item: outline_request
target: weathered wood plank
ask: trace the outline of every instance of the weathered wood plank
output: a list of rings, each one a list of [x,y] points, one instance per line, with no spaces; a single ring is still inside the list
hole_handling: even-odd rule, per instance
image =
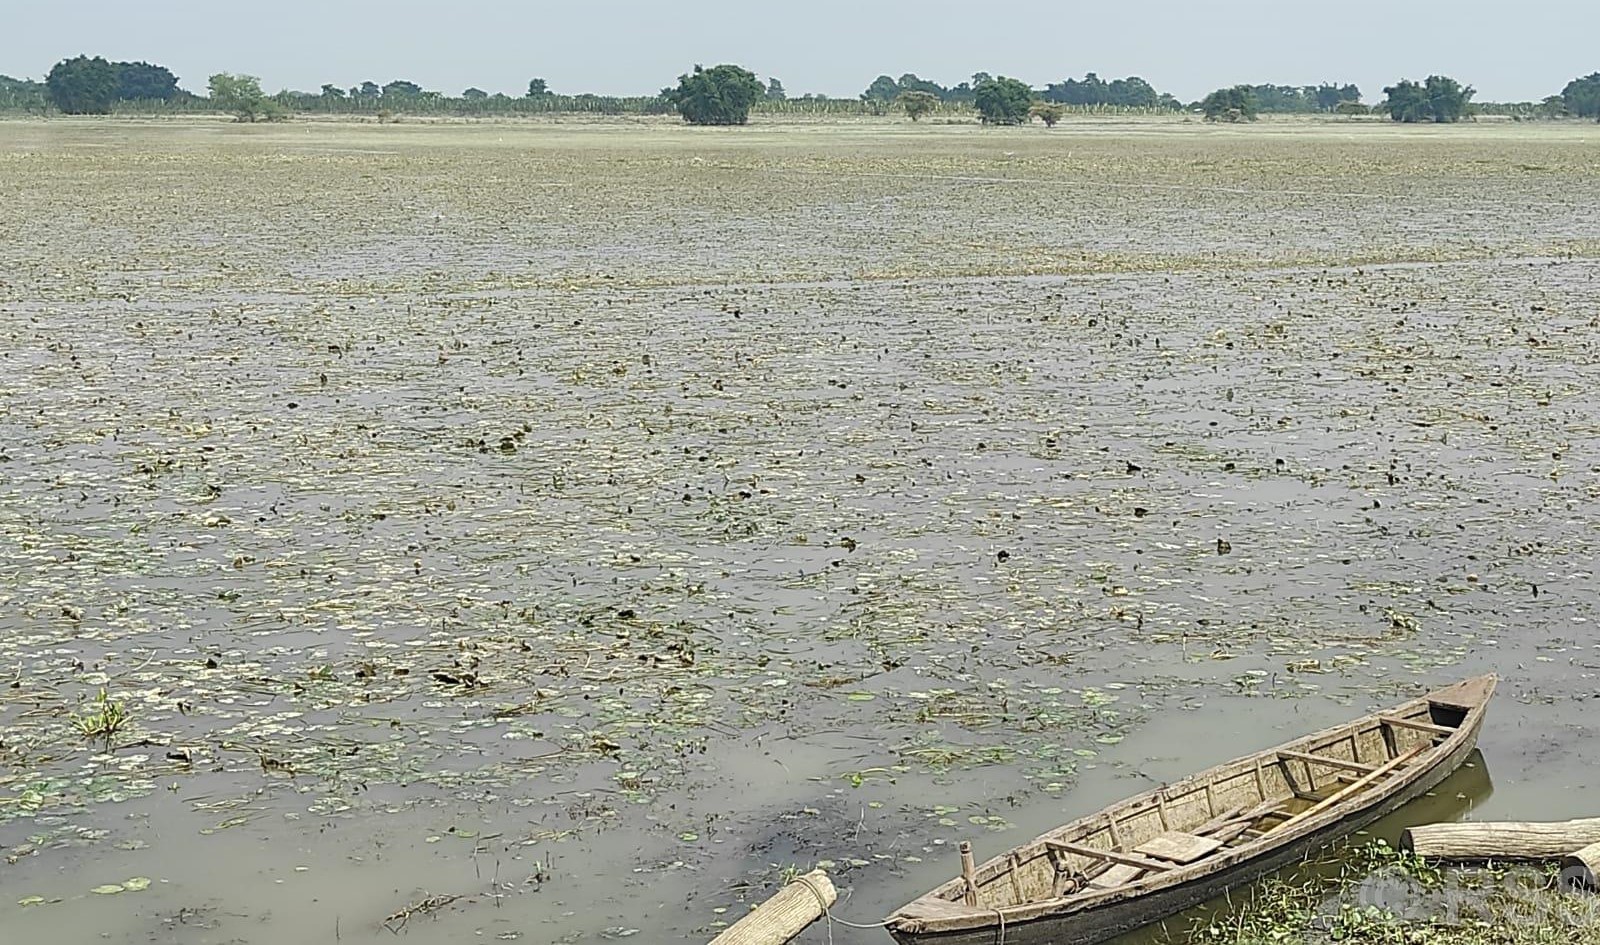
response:
[[[1447,727],[1403,718],[1388,716],[1379,716],[1379,721],[1385,725],[1412,729],[1446,737],[1454,734],[1457,730]]]
[[[1211,819],[1193,830],[1195,834],[1204,835],[1227,826],[1245,813],[1246,808],[1242,805],[1235,805],[1219,813]]]
[[[1219,840],[1179,831],[1170,831],[1154,837],[1134,847],[1132,852],[1182,864],[1193,862],[1219,849],[1223,845]]]
[[[1048,839],[1043,841],[1049,846],[1075,855],[1106,860],[1114,863],[1136,867],[1143,870],[1163,871],[1172,869],[1174,865],[1145,857],[1116,851],[1103,850],[1058,840]]]
[[[1124,885],[1135,880],[1144,874],[1145,870],[1126,864],[1114,864],[1112,867],[1089,881],[1086,885],[1092,889],[1109,889]]]

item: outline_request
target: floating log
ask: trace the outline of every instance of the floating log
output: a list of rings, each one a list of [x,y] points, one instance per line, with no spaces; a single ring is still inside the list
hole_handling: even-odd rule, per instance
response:
[[[1461,861],[1509,860],[1554,860],[1600,842],[1600,817],[1559,822],[1538,823],[1524,822],[1447,823],[1413,827],[1403,831],[1401,849],[1427,858]]]
[[[1600,888],[1600,884],[1596,878],[1600,873],[1600,843],[1588,846],[1562,858],[1560,874],[1563,884],[1569,888],[1594,891]]]
[[[709,945],[784,945],[825,914],[824,902],[829,909],[837,899],[837,891],[824,871],[819,868],[786,885],[769,899],[717,936]]]

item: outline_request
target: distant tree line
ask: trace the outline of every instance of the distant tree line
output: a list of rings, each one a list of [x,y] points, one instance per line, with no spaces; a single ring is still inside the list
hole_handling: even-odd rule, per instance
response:
[[[51,105],[46,87],[43,83],[25,79],[19,79],[0,74],[0,110],[31,113],[44,113]]]
[[[1475,103],[1475,89],[1439,74],[1419,82],[1406,79],[1384,88],[1385,99],[1371,108],[1361,103],[1361,91],[1355,84],[1281,85],[1239,85],[1217,90],[1188,105],[1137,76],[1106,80],[1092,72],[1034,88],[1016,79],[979,72],[951,87],[910,73],[877,76],[855,100],[813,95],[790,96],[778,78],[762,79],[736,64],[695,68],[655,95],[613,96],[556,93],[543,78],[530,79],[525,94],[507,95],[470,87],[453,96],[409,80],[367,81],[348,87],[325,83],[317,92],[286,90],[267,95],[254,77],[224,73],[211,77],[204,97],[183,90],[171,70],[156,64],[80,55],[57,63],[42,82],[0,75],[0,112],[102,114],[120,111],[229,112],[242,121],[272,120],[293,113],[365,114],[385,118],[407,114],[479,116],[564,113],[660,115],[676,112],[692,124],[744,124],[752,113],[882,114],[896,107],[914,121],[936,112],[976,113],[985,124],[1018,124],[1037,119],[1050,127],[1071,111],[1197,112],[1212,121],[1250,121],[1262,114],[1383,114],[1400,123],[1450,123],[1483,114],[1528,118],[1576,117],[1600,120],[1600,72],[1572,80],[1561,92],[1536,103]]]
[[[1106,82],[1091,71],[1082,80],[1066,79],[1059,83],[1047,84],[1039,95],[1042,101],[1075,106],[1107,106],[1121,108],[1179,110],[1184,106],[1177,98],[1168,93],[1160,93],[1141,77],[1131,76]]]

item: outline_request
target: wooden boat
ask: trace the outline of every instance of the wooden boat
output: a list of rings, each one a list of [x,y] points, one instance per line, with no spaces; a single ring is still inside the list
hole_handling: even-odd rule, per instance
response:
[[[1459,767],[1474,748],[1497,678],[1490,674],[1457,683],[1395,707],[1208,770],[1071,822],[975,867],[965,855],[963,874],[904,906],[888,919],[887,929],[903,945],[1089,945],[1141,927],[1299,861],[1310,852],[1367,825],[1432,789]]]

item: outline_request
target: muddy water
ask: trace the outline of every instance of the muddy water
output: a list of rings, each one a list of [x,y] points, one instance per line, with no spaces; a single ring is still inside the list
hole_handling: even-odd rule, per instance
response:
[[[0,923],[20,939],[203,942],[515,939],[538,942],[695,940],[770,891],[788,869],[826,862],[849,893],[840,914],[869,921],[949,875],[960,838],[987,855],[1127,794],[1473,672],[1505,674],[1477,767],[1439,791],[1437,816],[1593,814],[1588,802],[1595,478],[1596,196],[1588,130],[1483,128],[1413,138],[1359,125],[1239,135],[1179,126],[1055,134],[757,127],[746,137],[626,129],[151,126],[65,123],[0,125],[0,290]],[[108,741],[83,736],[102,692],[129,717]]]

